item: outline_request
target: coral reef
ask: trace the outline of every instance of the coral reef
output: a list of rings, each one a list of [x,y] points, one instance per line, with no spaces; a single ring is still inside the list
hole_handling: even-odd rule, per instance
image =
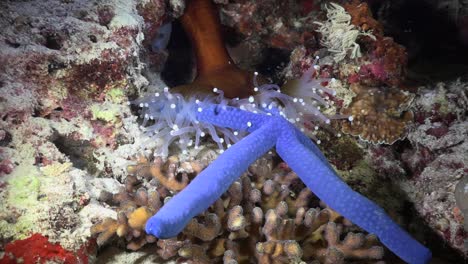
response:
[[[153,146],[154,142],[144,143],[147,139],[138,129],[130,110],[122,99],[147,84],[148,80],[141,75],[139,54],[142,41],[141,25],[143,21],[135,9],[136,2],[118,1],[82,1],[62,3],[61,1],[50,0],[38,2],[0,2],[0,24],[3,29],[0,35],[0,84],[2,92],[0,96],[0,195],[2,202],[0,209],[0,238],[2,250],[10,241],[26,239],[36,233],[33,238],[47,237],[52,246],[56,243],[67,252],[76,252],[89,241],[91,220],[98,213],[108,215],[109,211],[91,202],[95,198],[85,182],[94,182],[95,174],[119,176],[119,165],[125,170],[127,158]],[[29,258],[41,255],[22,256],[32,263]],[[52,255],[55,247],[49,246]]]
[[[406,54],[405,49],[384,35],[381,25],[373,18],[368,5],[357,1],[351,1],[342,6],[336,5],[327,7],[327,21],[316,21],[320,26],[317,30],[321,32],[321,43],[327,49],[308,49],[304,47],[298,47],[292,52],[289,64],[284,70],[286,78],[293,78],[303,71],[303,68],[310,64],[310,53],[321,56],[319,76],[327,78],[335,76],[342,80],[329,83],[328,88],[334,89],[334,94],[330,95],[332,112],[337,109],[345,116],[352,116],[353,122],[345,122],[342,131],[348,134],[358,136],[362,139],[375,143],[386,143],[391,144],[399,139],[404,138],[407,125],[412,121],[412,114],[408,109],[414,95],[403,90],[399,86],[405,77]],[[349,35],[341,34],[344,28],[348,28]],[[362,49],[366,51],[358,55],[358,50]],[[326,109],[326,113],[331,114]],[[351,54],[354,59],[350,58]]]
[[[394,35],[396,41],[409,44],[404,48],[388,37],[388,11],[404,1],[334,1],[344,8],[330,8],[330,1],[228,0],[199,1],[205,4],[215,3],[207,9],[212,18],[207,31],[186,17],[197,16],[187,0],[145,0],[71,1],[45,0],[41,1],[0,1],[0,34],[0,212],[0,263],[88,263],[119,263],[151,262],[218,263],[367,263],[398,262],[373,235],[368,234],[325,204],[329,198],[321,202],[277,155],[270,153],[248,168],[247,172],[229,186],[227,180],[220,183],[226,191],[201,213],[188,221],[186,227],[174,238],[160,239],[146,232],[146,225],[151,216],[161,212],[203,175],[201,171],[221,154],[229,152],[248,133],[197,123],[198,108],[211,102],[221,104],[220,117],[231,106],[262,115],[281,116],[314,139],[337,172],[352,188],[382,206],[395,221],[428,246],[443,263],[461,263],[466,232],[463,228],[463,202],[454,203],[466,172],[466,85],[463,81],[409,89],[417,96],[410,107],[412,95],[405,93],[406,51],[420,48],[400,36],[413,34],[407,31]],[[181,55],[167,48],[172,26],[173,33],[184,16],[187,30],[205,52],[199,55],[198,61],[222,62],[228,71],[211,71],[200,85],[189,85],[184,98],[176,93],[184,87],[166,91],[160,77],[170,54]],[[460,39],[465,40],[466,13],[460,3],[437,1],[429,4],[440,9],[447,5],[451,20],[456,22]],[[341,125],[330,120],[347,118],[355,115],[351,135],[367,134],[369,138],[362,140],[340,133]],[[452,30],[427,35],[433,48]],[[203,84],[209,97],[189,97]],[[337,63],[334,58],[337,53],[329,47],[337,47],[345,57]],[[225,54],[212,60],[207,58],[215,48]],[[197,136],[191,125],[213,138]],[[216,188],[208,184],[201,189],[207,195]],[[374,145],[364,142],[373,140],[393,145]],[[414,113],[415,124],[409,124],[409,110]],[[340,34],[340,28],[352,29],[352,34]],[[396,129],[381,129],[386,124],[395,124]],[[182,106],[170,113],[171,103]],[[171,37],[172,44],[186,42]],[[374,18],[370,9],[379,11]],[[188,59],[187,68],[194,67]],[[228,86],[226,79],[234,79]]]
[[[315,34],[312,30],[314,26],[311,22],[313,17],[319,12],[321,1],[302,1],[302,3],[294,1],[283,1],[279,2],[272,0],[248,2],[236,0],[221,6],[221,22],[229,27],[233,28],[247,38],[249,44],[260,48],[266,45],[271,47],[285,49],[290,49],[300,44],[306,43],[312,45],[316,44]]]
[[[128,242],[127,249],[138,250],[147,243],[154,243],[156,240],[155,236],[147,235],[144,231],[146,221],[163,205],[162,201],[169,195],[171,191],[177,191],[183,189],[191,178],[199,172],[203,167],[202,163],[196,162],[187,162],[179,163],[176,157],[172,156],[164,163],[160,157],[155,158],[152,162],[143,157],[138,158],[137,164],[129,166],[128,170],[131,175],[126,177],[124,187],[117,193],[113,194],[105,191],[101,196],[100,200],[106,202],[118,204],[117,218],[105,218],[101,223],[93,225],[91,229],[91,234],[99,234],[97,237],[97,243],[100,247],[107,242],[115,235],[126,238]],[[153,186],[157,183],[158,186]]]
[[[372,32],[374,39],[368,38],[360,38],[360,42],[367,51],[359,63],[359,67],[355,68],[354,71],[342,71],[340,77],[347,80],[351,83],[359,82],[361,84],[371,86],[396,86],[401,85],[406,75],[407,55],[404,47],[398,44],[391,38],[385,36],[381,24],[374,19],[367,3],[362,3],[358,0],[354,0],[344,5],[345,10],[351,15],[351,23],[360,30]],[[339,67],[345,67],[350,67],[344,64]]]
[[[422,218],[439,237],[443,239],[444,244],[436,250],[446,250],[455,249],[459,252],[444,253],[454,261],[465,252],[464,244],[467,234],[463,226],[463,218],[455,201],[455,191],[456,185],[467,172],[467,145],[466,138],[467,134],[466,111],[468,103],[466,91],[467,83],[459,80],[448,83],[441,83],[420,88],[419,96],[415,98],[412,108],[414,112],[416,122],[411,126],[407,138],[407,143],[399,146],[378,147],[371,152],[371,164],[379,171],[393,178],[408,195],[410,200],[414,203],[415,209]]]
[[[327,21],[323,23],[321,22],[314,22],[320,26],[317,30],[321,35],[321,44],[327,48],[333,55],[334,62],[340,62],[347,56],[352,59],[358,58],[362,56],[359,44],[356,42],[357,38],[365,36],[373,40],[376,40],[375,36],[370,32],[366,32],[369,28],[369,26],[357,28],[355,25],[351,24],[351,19],[356,20],[356,17],[352,17],[347,13],[343,7],[332,2],[330,5],[326,7],[327,15]]]
[[[415,173],[420,172],[417,178],[409,182],[409,184],[429,195],[412,197],[415,202],[416,209],[429,225],[453,247],[461,252],[465,251],[463,240],[467,238],[467,234],[463,229],[463,224],[456,215],[456,206],[454,192],[456,183],[467,173],[467,166],[468,162],[466,153],[468,152],[466,139],[468,134],[467,127],[466,111],[468,104],[467,83],[458,81],[446,84],[439,84],[432,90],[423,90],[415,103],[415,111],[419,122],[407,137],[413,146],[413,150],[405,151],[402,156],[403,162]],[[420,152],[426,152],[422,156]]]
[[[138,21],[129,14],[130,6],[122,6],[104,14],[109,14],[105,24],[100,25],[100,18],[105,15],[100,11],[111,8],[105,5],[94,6],[90,3],[70,3],[50,9],[50,5],[55,1],[35,3],[27,8],[22,8],[23,3],[2,3],[2,10],[10,10],[7,16],[2,16],[5,29],[2,33],[2,64],[10,65],[3,73],[3,90],[2,97],[4,101],[2,112],[5,116],[9,114],[12,104],[16,106],[16,113],[24,112],[29,113],[35,111],[42,116],[46,116],[52,112],[65,112],[71,100],[77,103],[73,108],[75,117],[77,109],[86,109],[86,101],[79,103],[80,100],[94,98],[114,87],[124,87],[128,85],[126,78],[128,69],[126,61],[134,57],[133,51],[138,49],[136,40],[138,39]],[[67,9],[73,14],[64,22],[62,16]],[[15,20],[16,26],[11,27],[6,25]],[[51,13],[46,20],[41,15]],[[16,76],[12,80],[9,76]],[[24,93],[30,93],[26,97]],[[14,101],[20,99],[24,101]]]
[[[117,220],[106,219],[102,222],[94,225],[93,230],[99,232],[98,243],[102,244],[109,241],[113,235],[126,237],[127,247],[136,251],[135,244],[153,243],[150,247],[156,247],[159,256],[164,259],[176,258],[189,263],[225,262],[236,263],[255,260],[259,263],[285,263],[315,260],[318,263],[329,263],[332,254],[337,263],[342,263],[346,260],[359,260],[363,263],[376,263],[383,258],[383,249],[374,236],[356,233],[356,227],[337,213],[320,203],[304,185],[296,186],[300,179],[283,164],[275,165],[274,155],[268,155],[255,162],[241,178],[230,186],[229,190],[206,211],[190,221],[181,234],[174,238],[145,240],[144,231],[135,236],[135,228],[129,228],[126,235],[120,234],[118,225],[129,227],[131,220],[122,215],[133,215],[127,204],[134,204],[142,192],[149,196],[160,194],[156,200],[159,206],[170,197],[171,193],[167,187],[155,180],[145,168],[154,166],[154,162],[140,159],[136,167],[129,167],[131,174],[126,181],[126,188],[116,195],[110,197],[106,202],[119,204],[117,208],[120,212]],[[338,237],[343,233],[348,235],[342,242]],[[174,163],[168,160],[163,164],[166,166]]]
[[[356,78],[361,84],[373,86],[380,85],[396,86],[401,85],[406,76],[405,67],[407,63],[407,55],[404,47],[396,43],[390,37],[382,37],[373,42],[371,49],[367,58],[368,62],[362,63],[357,73],[348,77],[348,82],[356,82]]]
[[[336,115],[326,116],[319,110],[323,108],[328,109],[333,108],[335,91],[327,87],[328,83],[333,84],[336,80],[316,77],[320,68],[315,62],[319,59],[315,59],[310,67],[299,78],[288,81],[281,88],[274,84],[267,84],[259,85],[257,78],[258,73],[253,73],[253,82],[255,86],[252,90],[253,94],[247,98],[238,98],[230,99],[225,97],[224,91],[214,87],[212,93],[217,95],[206,95],[202,92],[195,92],[186,100],[182,94],[176,93],[171,93],[172,89],[165,87],[163,91],[148,95],[130,102],[130,104],[141,106],[140,116],[143,120],[142,124],[144,132],[149,136],[161,139],[164,143],[156,155],[167,156],[169,152],[169,146],[176,140],[183,153],[187,153],[189,147],[199,148],[202,138],[208,134],[218,146],[221,151],[235,143],[245,135],[244,131],[234,130],[217,127],[205,122],[200,122],[196,117],[198,113],[202,111],[204,105],[211,103],[218,103],[223,106],[227,105],[236,107],[255,113],[264,113],[269,115],[276,113],[285,118],[304,132],[308,131],[313,138],[320,126],[331,124],[331,119],[345,119],[352,120],[352,117],[345,115]]]
[[[353,0],[343,5],[346,10],[351,16],[351,23],[356,26],[365,31],[371,31],[373,34],[381,36],[383,33],[383,26],[377,20],[373,18],[372,13],[368,4],[368,3]]]
[[[413,119],[413,113],[408,109],[414,97],[411,93],[392,88],[369,88],[354,83],[351,88],[356,94],[348,108],[342,110],[342,114],[353,116],[353,122],[345,122],[342,127],[343,132],[353,135],[358,136],[362,139],[374,143],[382,143],[393,144],[395,141],[404,137],[406,127]]]
[[[431,252],[421,244],[415,240],[399,226],[378,206],[352,189],[342,181],[313,142],[290,123],[279,115],[270,115],[254,113],[223,105],[208,104],[203,106],[197,115],[197,119],[201,122],[207,122],[214,125],[231,129],[248,131],[250,134],[229,148],[204,170],[181,192],[172,198],[153,216],[147,222],[146,231],[160,238],[167,238],[176,236],[194,216],[199,214],[215,202],[234,180],[252,163],[271,148],[275,146],[280,156],[300,175],[301,179],[317,196],[325,201],[333,208],[355,223],[369,231],[376,234],[387,247],[404,260],[413,263],[426,263],[431,257]],[[316,179],[312,177],[311,172],[318,173],[320,178]],[[204,191],[205,186],[212,186],[212,190]]]
[[[468,216],[467,195],[468,183],[468,178],[465,176],[458,182],[455,188],[455,197],[457,205],[457,206],[463,215],[465,220],[464,223],[465,232],[468,231]],[[466,239],[465,242],[466,244]]]

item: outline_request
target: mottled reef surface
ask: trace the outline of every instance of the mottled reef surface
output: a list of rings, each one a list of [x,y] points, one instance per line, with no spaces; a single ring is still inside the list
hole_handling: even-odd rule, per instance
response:
[[[260,159],[206,212],[192,220],[181,235],[172,239],[158,239],[144,233],[144,222],[221,153],[211,138],[205,138],[199,148],[188,148],[182,152],[174,143],[167,157],[153,157],[164,144],[162,139],[143,131],[138,107],[129,105],[130,101],[149,93],[162,93],[165,87],[191,82],[197,71],[190,45],[179,22],[186,5],[184,0],[93,0],[45,0],[41,1],[0,1],[0,237],[0,263],[28,263],[54,261],[58,263],[168,263],[253,263],[401,263],[378,240],[339,215],[311,193],[294,173],[273,151]],[[468,76],[457,56],[427,56],[426,47],[436,42],[447,55],[467,48],[468,5],[458,1],[416,1],[420,10],[412,25],[401,26],[406,19],[401,10],[411,8],[401,1],[335,1],[341,8],[333,9],[328,1],[302,0],[215,0],[228,52],[234,63],[243,69],[257,72],[279,85],[298,78],[316,61],[320,66],[315,77],[337,79],[323,84],[337,93],[326,98],[331,107],[321,110],[329,116],[353,116],[353,123],[338,118],[326,126],[310,127],[308,131],[340,176],[353,188],[382,206],[392,218],[433,251],[434,263],[461,263],[466,257],[467,232],[464,228],[464,213],[468,218],[466,196],[454,194],[459,182],[466,184],[468,175]],[[433,27],[439,35],[429,42],[420,31],[432,17],[448,30]],[[172,22],[172,35],[163,36],[161,27]],[[170,36],[169,44],[155,47],[158,40]]]

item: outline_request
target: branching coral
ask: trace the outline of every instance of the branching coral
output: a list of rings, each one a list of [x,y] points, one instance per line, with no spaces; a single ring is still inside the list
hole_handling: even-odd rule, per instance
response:
[[[248,225],[248,214],[254,215],[253,226],[260,225],[261,209],[239,207],[239,199],[229,200],[230,209],[219,217],[207,213],[205,223],[210,223],[211,229],[192,218],[214,205],[221,208],[217,200],[251,163],[275,146],[279,154],[317,196],[347,218],[379,236],[380,240],[403,259],[411,263],[426,263],[430,257],[430,252],[411,237],[388,217],[383,210],[351,189],[340,180],[319,150],[301,131],[306,122],[319,120],[329,124],[330,119],[321,114],[317,104],[328,105],[324,98],[335,95],[333,91],[323,87],[313,79],[316,68],[311,67],[296,87],[313,87],[304,93],[299,93],[297,97],[281,93],[279,86],[257,83],[257,74],[253,76],[252,85],[245,81],[245,74],[232,67],[226,54],[216,55],[221,61],[212,58],[207,54],[199,54],[199,75],[193,85],[175,88],[176,92],[189,90],[186,102],[183,95],[165,89],[163,94],[156,93],[154,98],[145,98],[132,102],[144,108],[142,114],[144,125],[154,122],[146,131],[160,133],[164,139],[163,154],[167,154],[168,146],[177,136],[183,149],[194,144],[190,137],[195,133],[195,147],[199,145],[201,137],[207,132],[224,152],[179,193],[173,197],[152,217],[146,223],[146,232],[162,239],[177,236],[189,225],[183,234],[197,237],[203,241],[214,239],[219,230],[218,223],[226,221],[231,239],[245,239]],[[284,226],[277,227],[278,219],[288,212],[287,202],[279,204],[275,211],[267,211],[267,221],[262,230],[268,241],[257,244],[258,254],[268,260],[278,255],[290,260],[300,258],[302,253],[296,242],[286,241],[293,222],[286,221]],[[365,240],[352,237],[342,243],[332,237],[340,232],[329,231],[328,243],[345,256],[379,258],[379,252],[365,247],[365,253],[350,253],[345,250],[363,245]],[[331,50],[344,58],[349,51],[352,56],[359,56],[359,46],[354,42],[359,35],[372,35],[354,30],[351,35],[341,34],[339,49]],[[197,0],[188,3],[199,4],[202,8],[189,7],[185,20],[193,21],[204,14],[210,25],[214,24],[209,1]],[[208,257],[207,249],[199,245],[190,243],[181,246],[178,251],[179,255],[202,261]],[[336,5],[330,14],[345,26],[329,35],[351,31],[350,15],[343,16],[344,9]],[[188,30],[196,45],[200,45],[207,35],[196,26]],[[266,180],[263,192],[286,199],[287,192],[277,192],[270,182]],[[238,198],[242,192],[239,184],[235,184],[227,192]],[[226,81],[226,88],[217,85],[227,71],[229,77]],[[238,135],[239,131],[250,132],[241,141]],[[226,100],[225,93],[227,98],[249,96],[244,99]],[[236,255],[240,250],[224,245]],[[194,88],[205,92],[200,94],[190,92]],[[252,199],[258,199],[258,192],[252,191]],[[233,80],[241,80],[233,86],[229,86]],[[317,175],[317,179],[311,177],[311,172]],[[199,46],[196,52],[204,52]],[[215,49],[214,55],[221,50]]]
[[[216,214],[207,214],[204,218],[203,224],[199,223],[196,219],[192,219],[188,224],[184,230],[185,234],[196,237],[204,241],[211,241],[217,236],[221,229],[221,224],[220,220]]]
[[[306,261],[314,261],[321,263],[328,258],[312,252],[327,252],[328,248],[339,248],[332,252],[344,250],[341,255],[347,260],[353,260],[361,252],[367,252],[368,248],[364,245],[346,249],[339,241],[337,245],[327,242],[325,231],[328,223],[335,223],[339,231],[345,234],[356,228],[330,208],[318,207],[319,202],[304,185],[296,186],[298,180],[297,176],[281,163],[274,168],[273,156],[269,155],[261,159],[249,167],[249,172],[231,185],[228,191],[207,210],[193,219],[176,238],[166,239],[158,239],[156,244],[149,245],[156,248],[158,256],[164,259],[177,258],[178,262],[195,263],[239,263],[255,261],[259,263],[286,263]],[[110,201],[121,203],[118,220],[108,220],[94,226],[93,229],[108,230],[108,236],[121,235],[120,231],[114,231],[119,221],[127,228],[129,220],[122,214],[126,203],[119,202],[124,196],[128,200],[135,190],[128,187],[142,184],[142,179],[135,182],[133,177],[141,173],[131,167],[132,174],[126,183],[128,189],[113,197]],[[149,241],[127,235],[129,249],[136,249]],[[171,193],[163,186],[159,186],[157,190],[146,192],[150,195],[154,192],[160,193],[160,200],[166,200]],[[371,254],[361,254],[360,261],[372,261]],[[98,236],[98,243],[102,244],[103,239]],[[127,229],[127,233],[133,233],[132,229]],[[355,234],[360,237],[366,237],[362,234]],[[138,166],[142,167],[141,158]]]
[[[106,243],[116,235],[119,237],[123,237],[130,241],[126,248],[136,250],[148,243],[152,243],[156,241],[156,237],[147,234],[143,231],[147,220],[153,214],[162,206],[161,198],[158,192],[149,192],[143,188],[134,188],[140,183],[136,176],[128,176],[126,180],[125,187],[117,194],[108,196],[107,201],[116,202],[120,205],[117,219],[107,218],[100,223],[95,224],[91,229],[91,234],[98,234],[96,243],[100,246]]]
[[[278,152],[293,170],[297,172],[306,185],[320,198],[345,217],[367,230],[376,234],[383,243],[404,260],[411,263],[426,263],[431,257],[430,251],[412,238],[404,230],[391,220],[381,208],[366,198],[355,192],[339,178],[314,143],[283,117],[252,113],[224,105],[217,105],[209,104],[203,106],[196,116],[200,122],[207,122],[218,126],[247,131],[252,133],[229,148],[204,170],[181,192],[172,198],[146,223],[146,232],[160,238],[166,238],[175,236],[180,233],[192,218],[205,210],[218,199],[249,165],[275,145]],[[316,178],[312,177],[311,173],[315,174]],[[212,187],[207,191],[206,186]]]
[[[127,248],[136,250],[148,243],[152,243],[156,241],[155,237],[147,234],[144,231],[146,221],[163,205],[163,199],[172,191],[177,191],[183,189],[188,183],[189,179],[201,171],[205,166],[200,162],[180,162],[176,157],[172,156],[164,162],[160,157],[156,157],[151,163],[146,157],[139,157],[135,165],[128,166],[127,170],[131,174],[126,178],[124,186],[119,193],[113,195],[109,193],[103,195],[103,200],[112,204],[116,203],[119,205],[118,210],[117,219],[107,218],[101,222],[94,225],[91,229],[91,233],[97,235],[97,244],[101,246],[111,240],[115,235],[126,238],[129,242]],[[187,227],[187,232],[204,232],[195,222]],[[211,223],[208,217],[205,221]],[[149,187],[143,187],[149,184]]]
[[[165,163],[161,157],[156,157],[152,163],[146,157],[140,157],[137,164],[129,166],[127,169],[129,173],[134,174],[147,179],[152,177],[156,179],[160,185],[161,185],[172,191],[178,191],[184,188],[188,183],[190,177],[192,177],[201,171],[205,165],[200,162],[179,162],[178,158],[174,156],[170,156]]]
[[[378,241],[376,237],[372,235],[368,235],[366,236],[360,233],[356,233],[350,232],[341,240],[343,225],[338,225],[333,222],[329,222],[324,226],[323,233],[323,242],[328,246],[325,248],[321,248],[311,244],[305,250],[310,254],[314,255],[323,263],[345,263],[346,259],[360,260],[369,263],[382,263],[382,261],[377,261],[382,258],[384,252],[382,247],[378,246]]]

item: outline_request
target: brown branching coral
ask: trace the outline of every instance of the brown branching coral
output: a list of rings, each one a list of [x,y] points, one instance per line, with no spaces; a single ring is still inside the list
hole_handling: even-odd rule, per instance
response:
[[[362,139],[377,144],[385,143],[390,145],[397,140],[403,138],[406,126],[409,123],[413,120],[413,116],[412,112],[408,110],[410,104],[414,97],[413,95],[395,88],[376,88],[364,87],[354,83],[350,88],[357,94],[348,108],[342,110],[342,114],[353,116],[353,122],[343,123],[342,129],[344,133],[358,136]]]
[[[96,224],[91,227],[91,234],[99,234],[97,238],[97,242],[98,246],[100,246],[104,244],[112,237],[113,237],[117,230],[121,225],[122,223],[122,228],[126,227],[126,223],[125,222],[121,223],[117,220],[110,218],[106,218],[100,223]]]
[[[341,242],[340,237],[343,231],[343,225],[339,225],[333,222],[329,222],[324,226],[323,237],[325,244],[326,242],[326,247],[315,247],[311,244],[305,247],[305,252],[312,255],[321,261],[321,263],[331,263],[336,264],[345,263],[345,259],[366,260],[378,260],[382,258],[384,252],[382,246],[377,246],[378,242],[376,237],[372,235],[365,236],[361,233],[348,233]],[[379,260],[374,263],[384,263]]]
[[[164,199],[167,198],[171,191],[179,190],[183,188],[188,184],[189,178],[202,170],[203,164],[195,162],[189,163],[180,163],[176,157],[171,157],[165,162],[159,157],[155,158],[151,163],[146,157],[138,157],[136,165],[129,166],[127,169],[129,173],[120,192],[114,195],[108,194],[101,197],[105,202],[118,205],[118,214],[117,219],[108,218],[103,220],[103,222],[95,224],[91,229],[91,233],[97,235],[97,242],[100,247],[109,241],[115,236],[124,238],[128,241],[127,248],[133,250],[137,250],[148,243],[153,243],[158,240],[154,237],[146,234],[144,228],[147,220],[161,208]],[[187,230],[192,235],[201,239],[206,238],[215,237],[220,228],[220,223],[214,231],[207,231],[216,221],[217,216],[212,214],[207,216],[205,220],[206,228],[197,222],[190,224]],[[173,243],[169,240],[166,240],[168,245],[161,249],[160,256],[174,256],[180,248],[187,244]]]
[[[173,238],[169,239],[161,239],[157,241],[157,245],[158,249],[157,248],[157,253],[161,258],[166,260],[171,258],[177,255],[179,249],[183,247],[186,243],[185,241],[181,241],[176,239],[177,238]]]
[[[179,249],[178,254],[180,257],[184,259],[183,262],[186,263],[193,264],[197,264],[210,263],[210,258],[206,253],[206,247],[204,246],[199,245],[195,244],[189,244]]]
[[[213,240],[217,236],[221,229],[221,224],[219,218],[216,214],[210,213],[203,218],[203,222],[201,223],[195,218],[190,221],[186,227],[183,232],[184,234],[198,238],[204,241],[209,241]]]
[[[156,158],[154,162],[150,168],[151,175],[157,179],[164,186],[170,190],[177,191],[183,189],[189,182],[187,173],[180,173],[182,174],[177,173],[178,159],[174,157],[169,157],[167,165],[163,166],[164,164],[161,158]],[[179,180],[177,176],[180,176]]]
[[[288,263],[292,261],[296,262],[300,260],[303,254],[302,249],[301,242],[309,240],[314,241],[318,239],[317,232],[323,225],[330,221],[330,214],[327,209],[319,211],[315,209],[311,209],[307,210],[303,207],[296,211],[294,217],[288,217],[288,205],[285,201],[279,203],[275,209],[269,209],[265,216],[265,222],[261,230],[267,241],[257,243],[256,248],[256,253],[260,263]]]
[[[258,256],[258,263],[266,264],[267,263],[290,263],[291,261],[296,262],[300,262],[300,258],[302,255],[302,251],[300,245],[296,241],[292,240],[285,240],[281,241],[270,241],[258,243],[256,248]]]
[[[119,204],[117,219],[107,218],[91,227],[91,234],[97,235],[97,243],[100,247],[111,240],[114,236],[126,238],[129,242],[126,248],[133,250],[137,250],[146,244],[156,242],[155,236],[147,235],[144,231],[144,227],[147,220],[158,211],[162,204],[160,196],[157,191],[148,193],[146,189],[142,188],[134,189],[138,182],[135,177],[129,176],[126,181],[125,187],[118,193],[112,196],[111,201]]]
[[[98,235],[98,244],[102,245],[114,237],[124,237],[127,241],[127,248],[136,250],[145,245],[156,247],[155,252],[163,259],[173,259],[185,263],[248,263],[253,261],[257,263],[300,263],[306,261],[316,263],[343,263],[348,260],[361,260],[364,264],[368,260],[381,259],[383,250],[376,242],[376,238],[358,233],[347,233],[358,229],[335,212],[321,203],[299,180],[297,176],[283,163],[276,164],[272,155],[261,159],[251,166],[246,174],[232,184],[226,193],[205,212],[191,220],[182,233],[175,238],[167,239],[159,239],[145,234],[144,225],[149,216],[158,210],[162,206],[163,200],[168,199],[173,193],[169,188],[175,186],[167,181],[159,181],[159,177],[171,178],[166,174],[169,170],[172,175],[194,171],[199,172],[203,166],[196,162],[200,167],[191,170],[173,157],[164,162],[158,158],[151,162],[146,159],[140,158],[137,165],[129,167],[129,175],[121,192],[112,196],[109,203],[118,203],[118,219],[107,219],[93,226],[92,232]],[[155,167],[163,173],[157,177],[152,173],[151,167]],[[187,176],[188,181],[197,175]],[[349,234],[341,241],[342,234]],[[171,167],[176,164],[177,169]]]
[[[149,162],[147,158],[143,157],[138,158],[138,164],[127,167],[128,172],[147,178],[150,177],[154,177],[158,182],[169,190],[174,191],[180,191],[189,183],[189,176],[193,176],[199,173],[204,166],[200,163],[196,162],[190,162],[180,163],[177,157],[171,155],[165,163],[161,157],[156,157],[153,162]]]

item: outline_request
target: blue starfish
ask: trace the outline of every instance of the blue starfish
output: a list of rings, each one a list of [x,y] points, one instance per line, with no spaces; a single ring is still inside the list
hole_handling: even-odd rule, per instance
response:
[[[168,238],[176,236],[180,233],[192,218],[204,211],[217,200],[240,175],[247,170],[248,166],[275,146],[278,153],[298,175],[306,185],[322,200],[333,209],[368,232],[376,234],[382,243],[402,259],[409,263],[427,263],[431,257],[431,251],[415,240],[389,217],[382,208],[353,190],[345,183],[337,175],[318,148],[311,140],[285,119],[277,115],[258,114],[223,105],[210,104],[197,114],[197,119],[201,122],[206,122],[217,126],[246,131],[250,134],[229,148],[196,177],[186,188],[176,195],[146,222],[146,232],[160,238]]]

